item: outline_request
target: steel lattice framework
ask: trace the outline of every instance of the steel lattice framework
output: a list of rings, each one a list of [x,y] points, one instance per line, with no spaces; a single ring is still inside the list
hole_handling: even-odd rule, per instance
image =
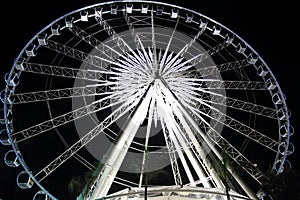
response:
[[[1,143],[13,146],[4,158],[7,166],[16,167],[21,165],[24,169],[17,178],[18,185],[25,189],[37,184],[41,190],[35,195],[34,199],[60,199],[56,190],[48,191],[47,186],[58,182],[67,185],[74,176],[75,171],[83,177],[87,172],[93,172],[91,178],[86,183],[77,199],[144,199],[145,194],[150,199],[225,199],[229,195],[234,199],[264,199],[264,193],[259,188],[266,178],[267,162],[278,175],[290,164],[285,158],[295,150],[289,139],[294,132],[289,122],[290,114],[285,102],[285,97],[269,67],[253,48],[231,30],[206,16],[191,10],[174,5],[150,1],[133,1],[128,0],[101,3],[74,11],[56,20],[43,29],[32,38],[20,53],[9,73],[5,76],[6,88],[0,93],[3,104],[1,123],[5,126],[1,132]],[[165,181],[158,177],[165,174]]]

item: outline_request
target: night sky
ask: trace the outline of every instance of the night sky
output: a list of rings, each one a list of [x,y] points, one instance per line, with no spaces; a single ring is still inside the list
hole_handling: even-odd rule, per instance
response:
[[[229,0],[188,0],[176,1],[166,0],[162,2],[172,3],[192,9],[209,17],[221,23],[233,31],[240,36],[253,47],[266,62],[276,77],[287,100],[287,105],[291,112],[291,123],[295,130],[295,134],[292,138],[292,143],[296,146],[296,151],[293,155],[288,157],[292,164],[294,169],[300,169],[299,154],[300,156],[299,135],[300,125],[297,124],[300,113],[298,97],[299,89],[299,61],[299,33],[298,28],[300,15],[295,2],[290,0],[282,1],[274,1],[269,4],[263,4],[257,0],[253,1]],[[21,2],[21,4],[14,1],[7,1],[6,6],[2,6],[2,10],[7,10],[8,12],[1,12],[1,34],[0,77],[4,77],[4,74],[10,70],[14,59],[30,39],[39,31],[44,27],[59,17],[69,12],[80,8],[86,6],[101,2],[102,1],[88,0],[77,1],[65,0],[55,2],[51,1],[36,1],[39,3],[30,0]],[[17,187],[16,182],[16,177],[21,168],[15,169],[6,167],[5,163],[1,160],[0,165],[0,199],[9,200],[14,200],[21,199],[26,200],[32,199],[35,190],[22,190]],[[9,147],[0,146],[0,158],[3,158]],[[0,79],[1,90],[4,89],[4,78]]]

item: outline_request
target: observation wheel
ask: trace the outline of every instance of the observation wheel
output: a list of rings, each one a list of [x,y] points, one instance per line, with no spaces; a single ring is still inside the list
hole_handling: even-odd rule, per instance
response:
[[[227,27],[195,11],[174,5],[151,1],[112,1],[83,8],[67,14],[51,23],[34,36],[21,51],[9,73],[5,75],[6,87],[0,94],[3,105],[1,117],[1,143],[13,147],[5,156],[7,166],[24,168],[16,178],[19,188],[27,189],[37,186],[40,190],[32,199],[63,199],[70,195],[68,189],[75,190],[77,199],[146,199],[195,199],[268,199],[260,185],[267,179],[266,172],[271,168],[277,175],[290,165],[286,157],[294,152],[294,148],[290,141],[293,129],[289,122],[290,114],[285,101],[285,97],[270,68],[250,45]]]

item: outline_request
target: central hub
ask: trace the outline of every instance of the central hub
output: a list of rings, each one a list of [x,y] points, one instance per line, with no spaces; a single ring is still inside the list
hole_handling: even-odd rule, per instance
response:
[[[160,79],[161,77],[157,69],[154,73],[154,79]]]

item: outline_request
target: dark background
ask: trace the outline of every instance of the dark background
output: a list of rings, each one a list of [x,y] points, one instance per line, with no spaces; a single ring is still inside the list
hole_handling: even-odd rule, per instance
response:
[[[300,166],[299,157],[300,147],[298,143],[299,138],[298,134],[300,127],[297,123],[300,114],[298,101],[299,85],[298,78],[299,66],[299,32],[298,30],[300,15],[295,1],[288,0],[284,1],[272,1],[268,4],[257,0],[250,1],[232,0],[189,0],[179,1],[163,0],[166,2],[184,6],[203,14],[217,21],[226,26],[240,36],[254,48],[270,67],[287,99],[287,104],[292,114],[291,119],[291,123],[295,129],[295,133],[292,138],[292,142],[296,148],[296,152],[288,158],[292,163],[294,169],[299,170]],[[13,64],[14,60],[25,45],[34,35],[44,27],[59,17],[69,12],[80,8],[86,6],[101,2],[103,1],[88,0],[76,1],[72,0],[50,1],[36,1],[28,0],[21,3],[14,1],[6,1],[0,14],[1,25],[0,34],[1,38],[0,65],[0,82],[1,90],[4,89],[4,74],[8,72]],[[6,167],[5,162],[0,160],[0,199],[9,200],[26,199],[31,199],[35,191],[31,190],[22,190],[17,187],[16,182],[16,177],[21,169],[13,169]],[[0,159],[9,149],[9,147],[0,146]]]

